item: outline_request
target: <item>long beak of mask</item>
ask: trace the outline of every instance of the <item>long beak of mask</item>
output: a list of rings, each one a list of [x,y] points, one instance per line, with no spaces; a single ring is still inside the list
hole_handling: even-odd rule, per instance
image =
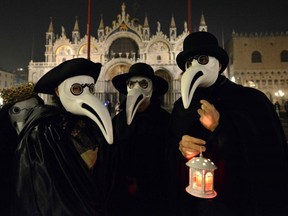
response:
[[[140,105],[145,101],[146,97],[141,90],[141,89],[136,88],[128,92],[127,96],[126,105],[126,116],[127,124],[130,125]]]
[[[59,92],[59,97],[62,104],[66,110],[76,115],[80,115],[89,117],[92,120],[97,124],[106,140],[109,144],[113,144],[113,133],[111,117],[107,109],[99,99],[91,93],[90,93],[88,88],[84,88],[82,94],[76,96],[72,94],[70,90],[71,84],[78,82],[78,84],[80,80],[84,83],[94,83],[94,79],[88,76],[78,76],[66,80],[60,84],[58,88]]]
[[[199,87],[206,88],[214,84],[217,79],[219,72],[219,64],[215,63],[219,61],[213,57],[209,57],[209,62],[207,65],[203,65],[197,64],[198,65],[193,65],[186,70],[182,76],[181,81],[181,95],[184,108],[186,109],[189,107],[196,89]]]
[[[113,144],[113,131],[112,126],[111,117],[108,110],[99,99],[92,95],[83,95],[82,100],[79,105],[80,105],[77,110],[79,112],[74,114],[84,115],[88,117],[94,121],[97,124],[106,140],[109,144]]]

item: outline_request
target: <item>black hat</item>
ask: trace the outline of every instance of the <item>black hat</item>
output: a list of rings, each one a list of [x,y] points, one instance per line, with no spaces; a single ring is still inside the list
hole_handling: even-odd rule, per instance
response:
[[[40,79],[36,84],[34,88],[34,91],[40,93],[51,94],[55,94],[55,88],[56,88],[65,80],[72,77],[82,75],[87,75],[93,77],[95,82],[98,78],[102,66],[101,63],[95,63],[87,59],[83,58],[78,58],[70,60],[69,60],[62,63],[49,71],[43,76]]]
[[[185,64],[188,58],[194,56],[194,55],[203,54],[212,56],[216,58],[220,62],[222,67],[219,73],[222,73],[226,68],[228,64],[229,60],[228,55],[225,50],[218,45],[218,41],[215,36],[208,32],[196,32],[188,35],[184,40],[183,47],[183,51],[178,54],[176,58],[177,63],[181,70],[185,72]]]
[[[127,86],[126,81],[130,78],[136,76],[141,76],[146,77],[152,80],[153,86],[154,87],[153,94],[155,96],[160,96],[164,95],[167,91],[168,89],[168,85],[167,81],[159,76],[155,76],[153,68],[149,65],[144,63],[137,63],[132,65],[129,69],[128,73],[121,74],[116,76],[112,79],[112,82],[115,88],[121,93],[125,95],[127,95]]]

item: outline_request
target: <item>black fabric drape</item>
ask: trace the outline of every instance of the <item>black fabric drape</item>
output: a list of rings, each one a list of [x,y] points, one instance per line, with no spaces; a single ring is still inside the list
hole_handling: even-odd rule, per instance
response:
[[[288,191],[288,168],[287,145],[282,126],[273,106],[265,95],[259,91],[234,84],[221,75],[214,85],[205,89],[197,88],[189,109],[184,109],[181,98],[175,103],[169,128],[168,139],[170,146],[168,150],[168,163],[170,163],[171,189],[170,193],[171,205],[175,207],[173,215],[232,215],[236,216],[249,215],[257,216],[288,215],[288,202],[285,197]],[[184,190],[188,185],[188,167],[185,165],[186,161],[178,149],[180,138],[186,134],[206,140],[206,150],[203,157],[210,158],[218,168],[215,172],[215,183],[214,187],[218,195],[212,199],[202,199],[191,196]],[[220,124],[212,134],[201,125],[197,111],[200,106],[200,99],[204,99],[213,104],[220,114]]]
[[[117,164],[115,170],[113,195],[111,199],[110,215],[115,216],[150,215],[148,216],[165,215],[166,206],[165,205],[164,186],[165,182],[164,173],[164,152],[165,146],[164,139],[170,115],[169,113],[160,107],[160,103],[153,101],[146,111],[135,115],[131,125],[127,126],[126,119],[125,105],[122,112],[116,115],[113,119],[114,136],[115,142],[111,147],[113,152],[117,155]]]
[[[71,131],[67,130],[66,126],[75,123],[80,117],[60,110],[51,106],[40,106],[35,109],[19,137],[20,141],[14,157],[13,170],[14,195],[12,201],[12,215],[34,215],[59,215],[80,216],[104,215],[103,209],[104,203],[104,191],[100,188],[101,182],[100,174],[97,169],[92,171],[88,169],[86,165],[75,148],[72,141]],[[91,131],[87,131],[86,136],[99,143],[91,134],[97,134],[97,130],[92,123],[89,127]]]

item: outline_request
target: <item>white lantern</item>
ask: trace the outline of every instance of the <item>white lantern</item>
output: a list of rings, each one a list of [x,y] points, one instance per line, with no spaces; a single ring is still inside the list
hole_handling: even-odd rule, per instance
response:
[[[201,152],[200,157],[195,157],[188,161],[186,164],[189,168],[189,185],[190,186],[186,187],[186,191],[190,194],[197,197],[204,198],[212,198],[216,197],[217,193],[214,190],[214,172],[217,168],[211,160],[203,157],[202,153]]]

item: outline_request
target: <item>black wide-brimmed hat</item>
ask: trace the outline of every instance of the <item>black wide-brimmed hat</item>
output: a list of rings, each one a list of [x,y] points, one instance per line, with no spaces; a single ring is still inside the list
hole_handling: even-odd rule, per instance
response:
[[[218,41],[216,37],[212,34],[208,32],[196,32],[188,35],[184,40],[183,47],[183,51],[178,54],[176,58],[177,63],[181,70],[185,72],[185,64],[189,57],[191,57],[195,55],[199,55],[203,54],[212,56],[216,58],[221,64],[221,69],[219,73],[222,73],[226,68],[228,64],[229,60],[228,55],[225,50],[218,45]]]
[[[136,76],[142,76],[151,79],[153,84],[153,95],[156,96],[160,96],[164,95],[167,91],[168,89],[168,85],[167,81],[159,76],[155,75],[154,72],[153,68],[149,65],[144,63],[136,63],[130,67],[128,73],[121,74],[116,76],[112,79],[112,82],[115,88],[121,93],[125,95],[127,95],[127,86],[126,81],[130,78]]]
[[[74,77],[75,76],[86,75],[90,76],[94,78],[94,82],[96,82],[100,73],[102,67],[101,63],[95,63],[87,59],[83,58],[78,58],[70,60],[69,60],[62,63],[49,71],[43,76],[40,79],[36,84],[34,88],[34,91],[40,93],[51,94],[55,94],[55,90],[62,82],[68,78]]]

